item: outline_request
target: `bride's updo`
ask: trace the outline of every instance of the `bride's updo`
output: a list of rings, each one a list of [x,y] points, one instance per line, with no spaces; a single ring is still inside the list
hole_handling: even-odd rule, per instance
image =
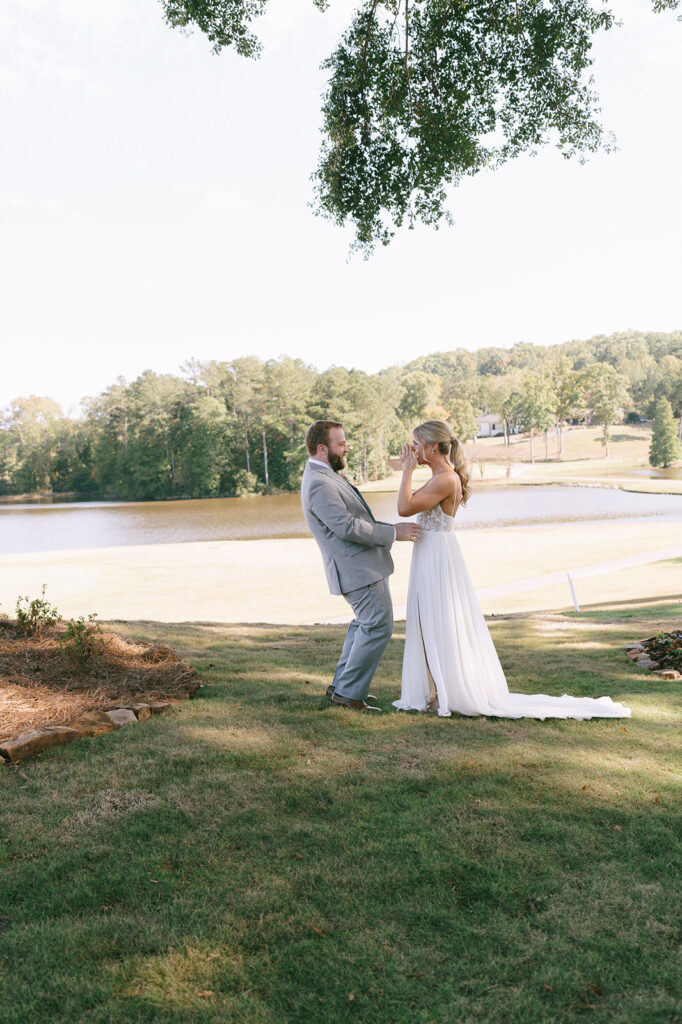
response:
[[[461,482],[462,490],[461,504],[465,505],[470,495],[471,489],[469,485],[470,475],[467,470],[466,461],[462,445],[454,435],[449,425],[441,420],[428,420],[416,427],[413,431],[413,437],[422,444],[437,444],[439,452],[448,460],[459,477]]]

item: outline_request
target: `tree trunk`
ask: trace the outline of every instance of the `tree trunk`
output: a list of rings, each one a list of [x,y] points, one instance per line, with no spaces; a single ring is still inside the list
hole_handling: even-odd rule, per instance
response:
[[[264,428],[262,434],[263,449],[264,467],[264,471],[265,485],[267,489],[269,486],[268,453],[266,436]]]
[[[564,453],[563,432],[563,425],[561,422],[558,424],[559,444],[559,457],[562,457]]]
[[[548,429],[544,430],[545,452],[545,461],[549,461],[548,438]]]
[[[248,430],[248,417],[245,417],[244,431],[245,435],[246,464],[247,472],[251,473],[250,458],[249,433]]]
[[[609,447],[609,434],[608,425],[604,423],[603,432],[603,439],[605,450],[605,458],[610,458]]]
[[[166,431],[164,439],[164,445],[167,459],[170,464],[171,476],[171,482],[172,488],[174,488],[175,480],[175,473],[174,454],[172,446],[169,440],[168,434]]]
[[[534,430],[532,427],[530,430],[530,458],[531,464],[534,464],[534,453],[533,444],[534,434]]]
[[[509,437],[508,422],[506,418],[503,418],[504,438],[504,443],[507,447],[510,443]]]

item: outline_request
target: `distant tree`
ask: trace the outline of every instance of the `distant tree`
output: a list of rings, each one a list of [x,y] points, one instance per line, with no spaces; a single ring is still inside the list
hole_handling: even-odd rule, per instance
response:
[[[269,360],[265,366],[265,377],[261,391],[260,413],[262,450],[266,488],[270,483],[270,466],[273,471],[276,486],[289,488],[298,487],[307,455],[305,444],[305,431],[311,419],[308,411],[316,375],[315,371],[300,360],[283,357],[278,360]],[[267,435],[271,436],[270,459],[268,455]]]
[[[508,361],[508,366],[522,370],[536,372],[541,364],[546,360],[547,354],[546,348],[526,342],[518,342],[509,350]]]
[[[387,439],[394,434],[398,422],[396,418],[395,403],[400,391],[396,381],[382,374],[370,375],[354,369],[349,375],[347,395],[348,409],[344,416],[345,431],[350,444],[349,469],[357,481],[381,478],[387,475]]]
[[[319,419],[326,419],[343,420],[344,413],[349,406],[348,392],[350,379],[349,370],[343,367],[333,366],[324,371],[317,376],[312,385],[308,410],[310,422]]]
[[[73,420],[63,417],[57,421],[53,449],[51,471],[51,487],[53,492],[60,493],[75,491],[81,494],[89,494],[96,490],[93,472],[93,465],[91,445],[91,439],[85,423],[81,420]]]
[[[503,396],[500,405],[500,411],[503,421],[505,445],[510,446],[510,435],[517,427],[521,421],[522,415],[523,396],[520,390],[510,387]]]
[[[448,412],[450,425],[458,438],[462,441],[472,440],[476,438],[479,427],[475,411],[470,402],[465,399],[456,399],[449,404]]]
[[[552,372],[553,390],[556,397],[555,413],[559,436],[559,456],[563,455],[564,450],[563,439],[563,428],[568,422],[584,410],[585,390],[583,379],[580,373],[571,369],[569,361],[565,358],[560,358],[554,365]]]
[[[13,474],[15,485],[20,491],[54,491],[56,465],[60,440],[64,443],[66,434],[73,429],[73,422],[64,419],[60,406],[50,398],[33,395],[16,399],[11,403],[6,421],[7,426],[14,439],[14,467]]]
[[[0,494],[6,495],[15,492],[16,482],[16,471],[18,459],[18,450],[19,444],[18,437],[11,431],[9,415],[0,409]]]
[[[679,418],[681,423],[680,434],[682,438],[682,358],[671,354],[666,354],[659,360],[658,371],[660,379],[658,389],[660,397],[665,397],[669,400],[673,410],[673,415]]]
[[[522,384],[518,406],[518,414],[521,425],[530,433],[530,460],[534,463],[534,452],[533,443],[535,429],[546,433],[555,421],[555,415],[556,397],[548,380],[535,374],[527,374],[522,379]]]
[[[475,354],[465,349],[460,348],[452,351],[435,353],[425,356],[419,357],[408,364],[407,369],[417,369],[429,373],[437,374],[443,380],[444,386],[456,381],[460,382],[476,375],[476,361]]]
[[[475,354],[463,349],[458,349],[450,352],[437,353],[416,359],[405,367],[406,371],[419,370],[438,377],[442,385],[437,401],[433,403],[432,408],[442,407],[443,411],[437,418],[448,418],[448,411],[454,403],[463,400],[478,406],[479,379],[476,370]]]
[[[484,348],[479,350],[475,353],[476,359],[477,371],[479,375],[488,376],[499,376],[505,372],[511,359],[507,350],[498,348]]]
[[[96,489],[106,495],[125,496],[129,491],[129,428],[131,415],[129,385],[120,377],[100,395],[85,400],[84,404],[86,411],[85,425],[90,440],[93,477]],[[133,490],[131,496],[137,496]]]
[[[519,416],[521,379],[523,375],[518,369],[513,369],[500,376],[483,376],[478,378],[477,399],[477,406],[485,412],[496,413],[501,416],[504,430],[504,442],[507,447],[510,443],[510,434],[516,427]]]
[[[198,386],[188,390],[186,398],[180,405],[178,418],[174,433],[176,456],[176,490],[191,497],[208,497],[219,495],[224,486],[232,464],[231,441],[231,429],[233,422],[227,409],[221,400],[206,393],[205,389]]]
[[[583,381],[586,393],[585,401],[591,413],[593,421],[602,425],[602,441],[605,451],[605,457],[609,458],[610,427],[620,419],[623,409],[629,401],[629,394],[624,377],[608,364],[599,363],[587,368],[583,373]]]
[[[680,459],[680,442],[677,435],[677,431],[670,402],[663,396],[657,401],[654,419],[652,438],[649,451],[649,462],[653,467],[661,466],[666,469],[671,463]]]
[[[667,393],[662,389],[663,379],[660,363],[649,355],[632,363],[627,364],[622,371],[627,381],[634,406],[643,413],[652,419],[657,395]],[[667,356],[666,359],[675,358]]]
[[[412,371],[405,374],[400,380],[403,390],[403,394],[396,412],[406,428],[410,431],[419,423],[428,418],[442,418],[433,414],[441,411],[441,397],[442,385],[441,380],[435,373],[426,373],[422,371]]]
[[[183,493],[181,429],[183,409],[189,398],[189,385],[170,374],[157,374],[147,369],[128,387],[128,441],[125,453],[125,476],[120,485],[124,496],[138,496],[146,498],[163,498]]]
[[[243,467],[248,475],[245,479],[252,479],[252,450],[255,438],[259,438],[261,427],[259,416],[265,375],[264,363],[256,356],[247,356],[227,362],[212,361],[205,366],[202,373],[202,379],[206,384],[209,394],[220,398],[224,403],[229,414],[239,425],[234,441],[243,458]]]

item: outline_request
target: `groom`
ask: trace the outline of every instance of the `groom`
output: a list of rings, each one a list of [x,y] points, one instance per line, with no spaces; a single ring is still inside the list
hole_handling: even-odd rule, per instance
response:
[[[394,541],[414,541],[421,531],[416,523],[392,525],[376,521],[359,491],[339,473],[345,467],[348,450],[342,423],[322,420],[311,424],[306,435],[306,445],[310,457],[304,470],[301,493],[303,510],[306,521],[321,550],[330,593],[343,595],[354,611],[333,680],[327,691],[333,703],[357,710],[380,712],[380,708],[367,703],[371,681],[392,633],[393,617],[388,577],[394,571],[390,550]]]

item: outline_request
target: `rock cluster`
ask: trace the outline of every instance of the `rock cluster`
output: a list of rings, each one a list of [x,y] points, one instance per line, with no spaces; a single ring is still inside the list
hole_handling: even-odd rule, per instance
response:
[[[626,655],[641,669],[655,672],[655,674],[666,680],[674,680],[682,678],[682,674],[675,669],[667,668],[661,668],[658,663],[651,658],[644,645],[644,642],[633,642],[626,645],[625,650]]]
[[[53,747],[87,737],[94,737],[165,712],[182,703],[177,698],[164,701],[151,703],[133,703],[107,710],[94,710],[83,714],[66,725],[47,726],[33,731],[23,733],[13,739],[0,739],[0,764],[19,761]]]

